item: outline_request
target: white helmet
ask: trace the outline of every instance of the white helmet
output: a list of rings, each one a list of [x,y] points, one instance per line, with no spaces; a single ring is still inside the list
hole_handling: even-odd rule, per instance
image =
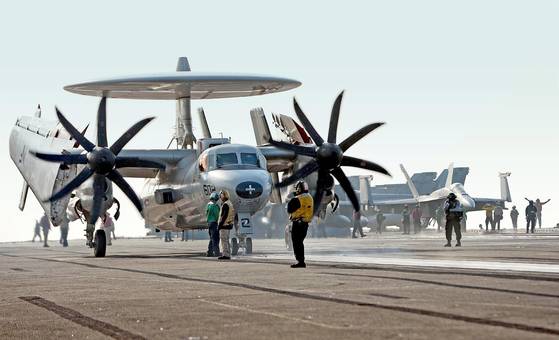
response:
[[[309,188],[308,189],[308,184],[304,181],[301,180],[300,182],[299,180],[295,186],[295,191],[298,193],[308,192]]]

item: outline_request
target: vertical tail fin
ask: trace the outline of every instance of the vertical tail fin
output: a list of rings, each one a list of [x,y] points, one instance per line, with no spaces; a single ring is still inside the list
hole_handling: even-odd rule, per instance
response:
[[[360,204],[364,205],[368,205],[373,202],[369,202],[370,192],[370,182],[372,178],[372,176],[359,176],[359,184],[360,200]]]
[[[453,179],[454,165],[453,163],[450,163],[448,169],[447,177],[445,186],[446,188],[450,188],[453,183]]]
[[[202,107],[201,106],[198,110],[199,118],[204,138],[211,138],[211,133],[207,121],[205,113]]]
[[[501,198],[503,200],[507,202],[512,202],[512,200],[509,186],[508,181],[508,177],[512,174],[509,172],[505,173],[499,173],[500,180]]]
[[[250,111],[251,118],[256,141],[256,144],[259,145],[267,144],[271,138],[270,130],[264,112],[263,108],[255,108]]]
[[[404,167],[401,163],[400,166],[400,167],[406,179],[406,181],[413,196],[415,198],[420,197],[416,188]]]

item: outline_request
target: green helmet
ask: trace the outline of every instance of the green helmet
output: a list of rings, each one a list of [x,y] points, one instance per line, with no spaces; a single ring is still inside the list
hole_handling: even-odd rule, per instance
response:
[[[219,196],[217,192],[212,192],[210,196],[210,200],[214,201],[218,201],[219,200]]]

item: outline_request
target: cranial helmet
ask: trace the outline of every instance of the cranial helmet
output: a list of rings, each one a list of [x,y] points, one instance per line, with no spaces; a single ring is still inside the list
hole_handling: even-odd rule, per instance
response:
[[[221,196],[222,194],[226,201],[227,200],[229,199],[229,192],[226,190],[221,190],[219,194]]]
[[[299,193],[308,192],[308,186],[306,182],[304,181],[298,181],[296,185],[295,184],[295,189],[296,193]]]
[[[212,192],[210,196],[210,200],[214,201],[214,202],[219,200],[219,194],[216,192]]]

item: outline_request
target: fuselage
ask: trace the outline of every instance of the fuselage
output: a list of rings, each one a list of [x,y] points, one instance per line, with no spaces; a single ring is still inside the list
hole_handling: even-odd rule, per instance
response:
[[[144,204],[144,218],[147,226],[165,230],[177,230],[203,228],[207,228],[205,209],[212,192],[228,191],[236,212],[241,213],[253,214],[262,209],[268,202],[272,187],[271,177],[266,168],[266,159],[256,147],[236,144],[224,144],[209,148],[201,153],[197,158],[187,157],[177,163],[174,168],[159,174],[156,178],[146,180],[141,196]]]

